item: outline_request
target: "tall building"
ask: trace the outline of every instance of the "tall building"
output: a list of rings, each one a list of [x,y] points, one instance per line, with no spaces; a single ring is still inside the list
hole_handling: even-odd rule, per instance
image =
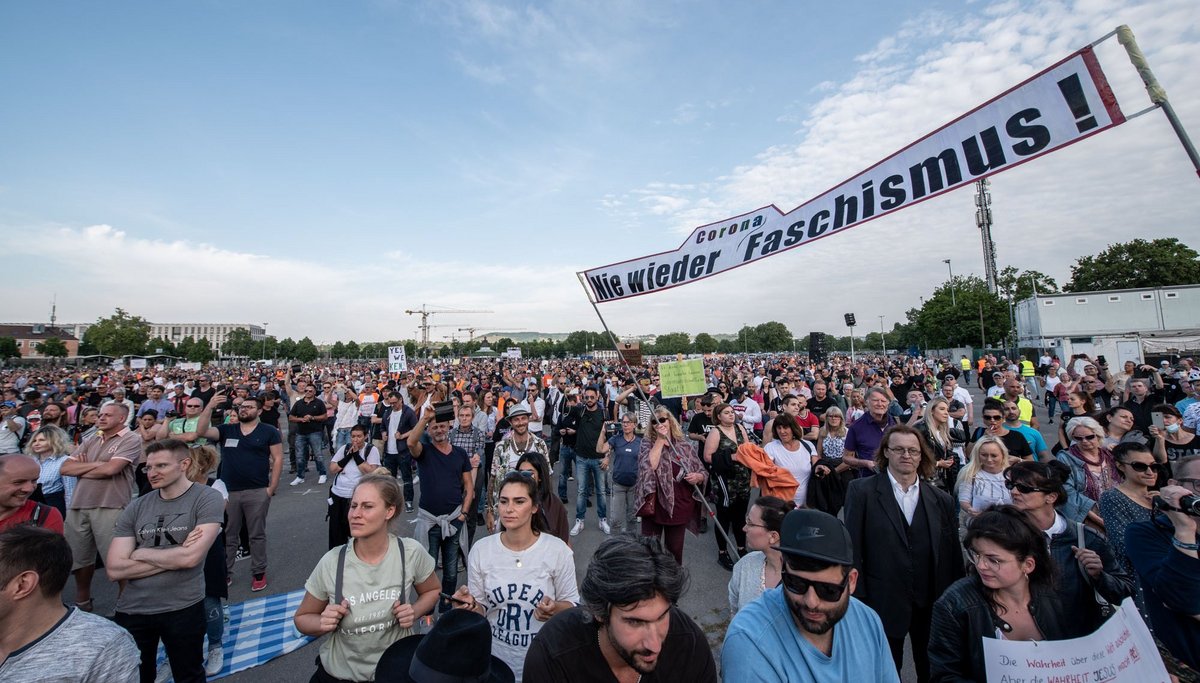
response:
[[[176,345],[185,338],[190,336],[197,340],[206,338],[215,352],[223,345],[230,331],[240,328],[249,330],[252,340],[262,342],[266,334],[265,328],[261,324],[239,323],[193,323],[150,323],[150,339],[162,338]],[[82,340],[86,332],[95,322],[87,323],[66,323],[55,325],[54,329],[61,330],[77,340]],[[34,326],[32,323],[11,323],[14,325]],[[151,348],[148,353],[156,353],[155,349]],[[72,356],[77,355],[73,350]]]

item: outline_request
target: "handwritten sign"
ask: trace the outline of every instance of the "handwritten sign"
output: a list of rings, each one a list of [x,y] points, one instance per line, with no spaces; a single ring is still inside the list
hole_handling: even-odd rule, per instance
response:
[[[522,358],[521,348],[517,347],[509,347],[506,352],[507,357],[514,360]]]
[[[388,362],[389,372],[407,372],[407,365],[406,352],[404,346],[390,346],[388,349]]]
[[[658,367],[661,383],[661,396],[665,398],[671,397],[692,396],[704,394],[707,387],[702,359],[693,359],[680,361],[660,363]]]
[[[1170,679],[1153,640],[1132,599],[1126,599],[1116,613],[1092,635],[1069,640],[1036,642],[1022,641],[1008,641],[986,637],[983,641],[988,683],[1106,683],[1112,681],[1137,681],[1141,683],[1168,683]]]

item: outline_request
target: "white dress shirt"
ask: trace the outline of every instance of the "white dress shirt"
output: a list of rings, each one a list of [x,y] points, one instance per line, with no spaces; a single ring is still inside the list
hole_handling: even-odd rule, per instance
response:
[[[907,522],[911,525],[919,500],[920,482],[919,478],[915,480],[908,490],[903,489],[899,483],[893,476],[889,470],[887,470],[887,475],[890,481],[895,498]]]

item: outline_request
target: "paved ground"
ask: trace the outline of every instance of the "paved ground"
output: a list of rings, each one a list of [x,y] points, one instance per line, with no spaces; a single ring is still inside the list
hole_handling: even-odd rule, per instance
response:
[[[267,595],[299,589],[326,548],[327,524],[325,520],[327,486],[316,486],[317,479],[311,468],[306,485],[290,487],[285,465],[283,484],[272,503],[267,529],[269,565]],[[714,532],[710,530],[706,535],[687,536],[684,558],[690,577],[690,587],[680,604],[705,630],[717,656],[728,620],[727,586],[730,573],[717,565]],[[223,679],[235,682],[307,681],[313,671],[319,641],[264,665]],[[597,528],[594,508],[589,508],[585,531],[573,539],[578,577],[583,578],[591,554],[605,537]],[[93,590],[96,613],[110,615],[115,611],[116,586],[108,582],[102,570],[97,572]],[[249,559],[236,563],[233,584],[230,589],[230,602],[240,602],[256,596],[250,592]],[[1049,444],[1057,438],[1056,425],[1042,424],[1041,431]],[[916,681],[910,658],[907,654],[904,681]],[[73,582],[69,581],[63,598],[70,604],[74,595]],[[972,388],[978,416],[982,395]],[[412,515],[402,515],[402,526],[407,532]],[[573,488],[570,495],[569,516],[573,516],[575,495]],[[1038,416],[1045,423],[1045,409],[1038,405]]]

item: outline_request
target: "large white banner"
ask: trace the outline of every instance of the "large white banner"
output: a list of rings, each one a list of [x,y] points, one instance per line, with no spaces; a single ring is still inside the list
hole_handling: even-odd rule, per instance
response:
[[[1170,679],[1152,636],[1138,612],[1133,600],[1129,598],[1124,601],[1114,615],[1092,635],[1068,640],[1052,641],[1008,641],[991,638],[983,638],[987,683],[1104,683],[1114,681],[1135,681],[1139,683],[1168,683]]]
[[[1117,125],[1125,120],[1091,47],[1079,51],[826,192],[785,213],[773,205],[695,229],[679,249],[590,269],[583,273],[595,302],[618,300],[688,284],[806,244],[907,207],[1036,158]]]

